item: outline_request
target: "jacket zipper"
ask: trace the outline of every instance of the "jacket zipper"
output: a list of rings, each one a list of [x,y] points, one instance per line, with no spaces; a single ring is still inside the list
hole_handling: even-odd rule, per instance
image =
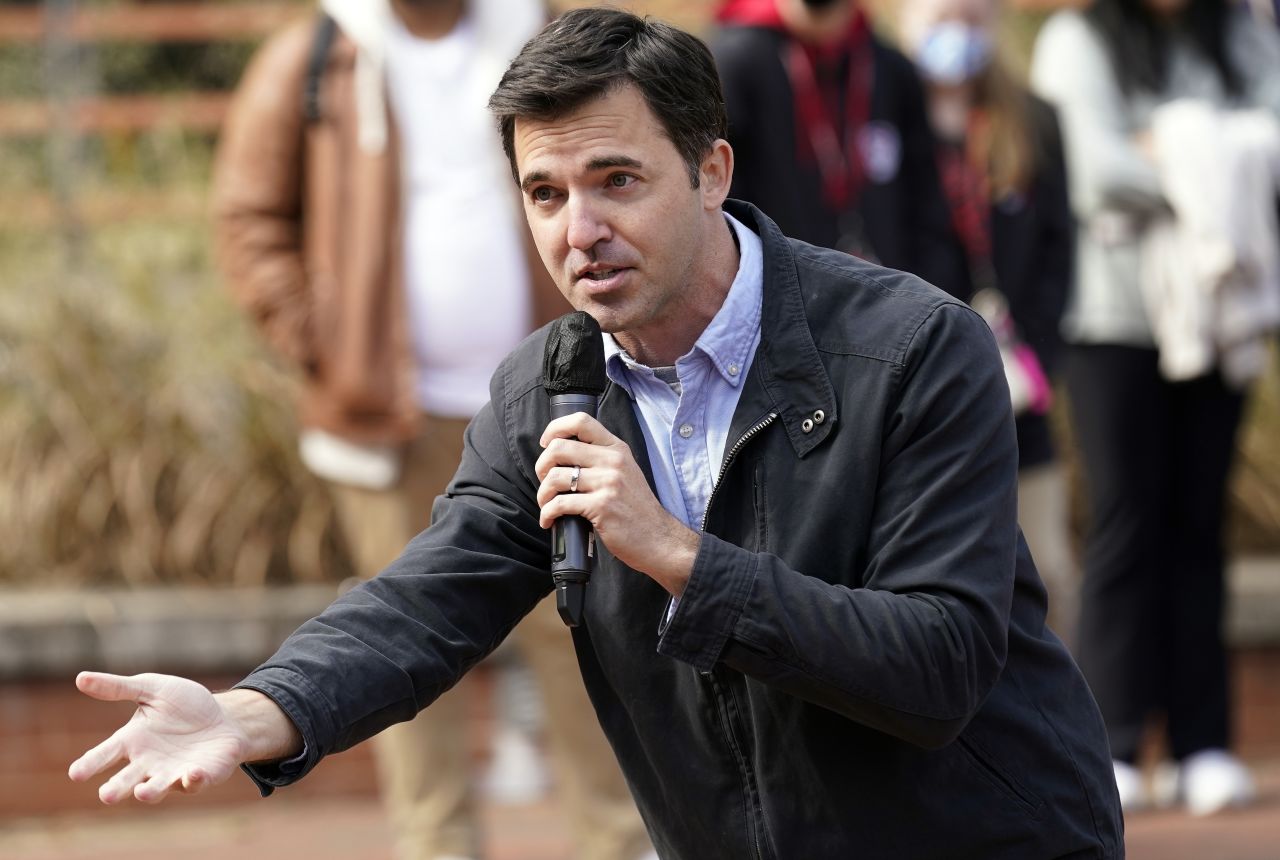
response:
[[[752,438],[778,418],[776,412],[770,412],[741,436],[724,458],[701,519],[700,530],[705,531],[707,518],[713,501],[727,471],[735,457]]]
[[[714,670],[702,673],[718,702],[721,717],[732,754],[737,761],[743,775],[744,783],[743,788],[750,818],[751,838],[756,858],[763,858],[758,829],[763,826],[763,821],[756,820],[761,814],[754,796],[758,789],[758,782],[753,769],[742,748],[729,711],[727,697],[715,675]],[[738,454],[752,438],[776,420],[777,412],[770,412],[742,435],[732,447],[724,458],[703,514],[699,530],[705,531],[707,519],[718,490],[728,469]]]
[[[744,799],[751,833],[751,840],[756,860],[764,860],[759,834],[764,825],[758,798],[759,792],[758,781],[734,726],[728,704],[733,692],[724,689],[713,671],[705,674],[719,705],[720,715],[723,723],[730,749],[738,764],[743,782]]]

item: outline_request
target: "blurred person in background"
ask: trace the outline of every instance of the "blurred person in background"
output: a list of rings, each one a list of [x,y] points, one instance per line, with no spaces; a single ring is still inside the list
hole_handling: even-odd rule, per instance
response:
[[[903,44],[916,63],[924,83],[942,187],[969,266],[969,302],[985,316],[1000,340],[1014,405],[1019,452],[1018,519],[1050,593],[1049,622],[1069,642],[1075,626],[1078,579],[1068,532],[1067,486],[1064,471],[1056,461],[1048,413],[1051,397],[1049,378],[1060,347],[1058,330],[1071,273],[1075,241],[1060,133],[1054,109],[1019,85],[997,55],[997,34],[1000,0],[907,0],[900,9]]]
[[[912,272],[959,297],[967,280],[962,253],[950,224],[936,169],[920,83],[910,61],[874,35],[868,17],[855,0],[724,0],[717,14],[718,25],[711,44],[721,76],[736,159],[732,196],[757,204],[775,218],[786,235],[825,247],[836,248],[892,268]]]
[[[431,507],[458,465],[467,421],[488,401],[488,379],[502,357],[536,326],[568,310],[533,249],[486,102],[511,58],[547,17],[537,0],[322,0],[322,16],[285,31],[265,45],[247,70],[223,130],[213,189],[219,254],[233,291],[274,348],[302,372],[301,458],[329,483],[342,529],[361,576],[377,574],[429,522]],[[641,821],[584,692],[570,638],[550,601],[544,601],[517,630],[516,640],[541,684],[563,800],[583,859],[634,860],[649,849]],[[481,848],[469,766],[468,697],[454,690],[421,714],[380,734],[376,746],[383,790],[402,860],[477,857]],[[495,737],[495,762],[524,767],[525,790],[538,790],[541,762],[510,726]],[[496,789],[520,792],[491,768]],[[499,669],[499,705],[508,699]]]
[[[1224,579],[1223,519],[1227,484],[1246,387],[1265,365],[1265,336],[1280,312],[1275,214],[1276,116],[1280,111],[1280,52],[1274,34],[1220,0],[1098,0],[1082,11],[1060,11],[1045,24],[1035,46],[1032,79],[1037,91],[1056,105],[1062,122],[1074,211],[1079,222],[1077,269],[1062,328],[1067,344],[1064,369],[1076,439],[1080,446],[1090,518],[1085,548],[1078,658],[1106,718],[1118,787],[1126,808],[1179,801],[1200,815],[1247,802],[1255,794],[1251,775],[1230,750],[1231,710],[1223,627]],[[1148,719],[1162,715],[1170,763],[1160,764],[1149,782],[1137,767]]]

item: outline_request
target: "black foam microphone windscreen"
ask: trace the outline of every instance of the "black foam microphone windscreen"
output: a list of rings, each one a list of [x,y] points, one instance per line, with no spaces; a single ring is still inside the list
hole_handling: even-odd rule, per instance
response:
[[[603,393],[607,381],[601,330],[595,319],[585,312],[578,311],[563,316],[554,323],[548,335],[544,352],[543,371],[544,388],[549,395],[576,393],[588,394],[597,397]]]
[[[543,386],[548,394],[552,420],[581,411],[595,417],[599,398],[607,384],[601,331],[596,320],[584,312],[579,311],[563,316],[552,325],[545,345],[543,367]],[[585,601],[585,588],[590,576],[593,542],[590,523],[581,516],[565,516],[557,519],[552,528],[552,573],[556,591],[557,609],[565,624],[574,628],[581,624]]]

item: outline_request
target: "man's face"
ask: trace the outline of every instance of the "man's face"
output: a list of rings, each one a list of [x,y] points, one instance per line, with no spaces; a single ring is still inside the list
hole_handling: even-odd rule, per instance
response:
[[[542,260],[571,305],[594,316],[605,331],[625,335],[620,339],[629,350],[628,337],[645,341],[692,309],[699,286],[703,234],[707,229],[707,213],[718,209],[724,195],[714,180],[694,189],[685,163],[637,88],[626,84],[554,121],[517,119],[512,139],[525,211]]]

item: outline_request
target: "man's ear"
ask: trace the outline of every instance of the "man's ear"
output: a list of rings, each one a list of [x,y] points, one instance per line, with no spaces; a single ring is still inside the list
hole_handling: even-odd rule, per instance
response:
[[[708,210],[718,209],[728,196],[733,174],[734,158],[732,148],[725,139],[717,139],[712,145],[711,150],[701,163],[699,172],[700,182],[699,189],[703,198],[704,207]]]

